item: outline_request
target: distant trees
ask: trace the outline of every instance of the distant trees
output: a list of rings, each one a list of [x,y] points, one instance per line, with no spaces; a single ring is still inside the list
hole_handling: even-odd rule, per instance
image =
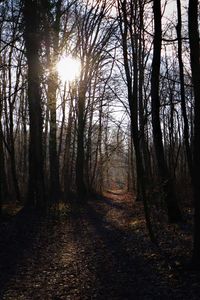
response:
[[[3,171],[4,175],[2,192],[8,190],[6,187],[8,182],[7,177],[9,173],[10,179],[9,177],[11,183],[9,184],[10,196],[19,201],[21,200],[20,190],[16,159],[17,155],[15,147],[15,137],[17,130],[16,121],[17,119],[14,115],[15,107],[17,107],[17,101],[21,91],[21,76],[22,74],[20,66],[22,62],[23,56],[22,46],[19,46],[19,52],[16,51],[15,45],[20,39],[20,27],[21,13],[20,8],[15,2],[10,8],[8,3],[3,3],[1,6],[1,13],[2,17],[1,22],[1,53],[0,53],[2,69],[1,70],[1,130],[1,137],[4,145],[2,145],[2,162],[4,167],[5,165],[6,156],[5,153],[5,147],[9,158],[9,171],[8,173]]]
[[[106,52],[109,41],[113,31],[113,22],[109,21],[109,14],[110,6],[107,5],[107,1],[98,2],[98,1],[92,5],[89,2],[85,5],[80,4],[76,13],[77,21],[77,42],[75,50],[80,58],[82,64],[80,77],[77,88],[78,95],[77,96],[77,146],[76,169],[76,186],[79,197],[84,198],[87,192],[86,179],[85,143],[86,123],[87,118],[90,108],[94,108],[93,104],[96,94],[100,99],[102,95],[97,95],[97,85],[99,70],[105,62],[107,56]],[[91,122],[92,118],[93,112],[91,112]],[[106,20],[104,16],[108,15]],[[100,104],[99,109],[102,109]],[[92,141],[88,141],[89,144]]]
[[[131,133],[133,141],[135,153],[136,160],[137,180],[137,198],[144,198],[144,166],[143,162],[144,152],[143,145],[145,144],[140,143],[141,138],[144,138],[144,131],[140,133],[140,129],[144,130],[144,127],[140,126],[143,119],[143,105],[139,101],[143,101],[142,96],[142,89],[141,89],[143,77],[142,74],[142,57],[143,59],[142,53],[144,50],[142,47],[144,46],[142,33],[143,27],[143,11],[144,5],[143,1],[129,1],[119,0],[118,2],[119,24],[121,39],[120,43],[122,48],[123,54],[124,72],[125,70],[126,81],[131,123]]]

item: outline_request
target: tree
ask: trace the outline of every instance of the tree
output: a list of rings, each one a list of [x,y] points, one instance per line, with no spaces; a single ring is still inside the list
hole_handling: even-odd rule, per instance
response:
[[[160,120],[160,111],[159,82],[161,55],[162,32],[161,21],[161,0],[153,0],[154,25],[154,39],[153,46],[154,44],[152,65],[151,86],[151,92],[152,114],[153,138],[156,157],[159,174],[161,181],[168,213],[169,221],[172,222],[176,222],[181,220],[181,214],[177,202],[174,189],[172,180],[170,176],[167,164],[165,158],[163,145],[162,138],[162,134]]]
[[[108,18],[103,19],[107,15],[109,16],[110,7],[106,0],[90,4],[88,3],[83,5],[81,4],[77,13],[77,41],[76,50],[80,57],[82,65],[81,74],[78,86],[77,121],[77,146],[76,169],[76,181],[77,191],[80,198],[84,199],[87,192],[87,188],[85,180],[85,144],[84,140],[86,125],[87,110],[86,107],[88,93],[92,82],[93,76],[95,76],[96,71],[105,54],[104,52],[108,44],[110,38],[113,32],[114,22]]]
[[[193,249],[193,254],[192,261],[195,267],[200,268],[200,188],[199,181],[200,159],[200,112],[200,48],[199,43],[198,10],[198,0],[189,0],[188,20],[189,32],[190,54],[191,66],[193,87],[194,91],[194,131],[193,154],[193,169],[192,180],[194,197],[194,210],[195,208],[194,217],[194,226]]]
[[[58,83],[58,75],[55,66],[58,61],[59,53],[59,36],[61,24],[61,16],[62,0],[54,1],[53,5],[47,0],[43,0],[44,15],[46,19],[45,26],[45,37],[47,57],[47,63],[49,71],[48,82],[48,90],[47,94],[48,100],[48,107],[50,114],[50,122],[49,145],[49,154],[50,176],[50,184],[49,182],[50,189],[50,193],[49,193],[51,201],[57,201],[60,195],[59,165],[59,160],[57,150],[57,123],[56,102]],[[55,16],[51,12],[52,6],[55,11]]]
[[[181,102],[181,106],[184,124],[184,139],[186,151],[187,158],[190,175],[192,175],[192,155],[189,142],[189,128],[187,114],[186,110],[185,97],[184,75],[183,63],[182,56],[182,25],[181,6],[181,1],[177,0],[177,11],[178,21],[176,29],[177,29],[178,47],[178,58],[179,62],[180,82]]]
[[[147,227],[152,241],[156,241],[152,229],[148,209],[146,192],[147,182],[145,175],[145,165],[142,160],[145,156],[143,147],[145,138],[144,137],[143,108],[143,104],[138,102],[143,99],[142,98],[143,70],[142,66],[143,64],[142,57],[143,59],[142,50],[142,40],[139,41],[139,47],[140,53],[138,50],[138,37],[142,38],[143,20],[144,5],[143,1],[134,1],[118,0],[119,23],[123,55],[124,67],[125,72],[129,107],[130,111],[131,130],[136,160],[137,189],[137,199],[143,200]],[[143,142],[140,144],[141,136]],[[138,24],[138,18],[140,23]]]
[[[40,35],[40,26],[41,22],[40,17],[40,1],[29,0],[31,1],[24,1],[24,7],[23,11],[25,28],[24,32],[24,36],[28,69],[28,73],[27,77],[28,83],[28,96],[30,125],[29,150],[29,172],[28,195],[27,204],[31,206],[41,207],[44,208],[45,204],[45,190],[44,181],[43,158],[43,151],[42,132],[43,124],[42,111],[41,98],[40,81],[41,69],[39,57],[39,53],[41,44]]]
[[[131,128],[131,133],[133,141],[135,153],[136,160],[137,188],[137,198],[143,197],[141,192],[142,188],[140,186],[144,184],[143,177],[144,171],[142,161],[139,138],[138,115],[138,109],[139,105],[138,96],[138,40],[138,32],[135,26],[135,24],[137,17],[135,12],[138,11],[138,1],[130,1],[130,3],[126,1],[118,1],[119,22],[120,32],[121,34],[124,65],[125,72],[126,76],[126,80],[129,106],[130,110]]]

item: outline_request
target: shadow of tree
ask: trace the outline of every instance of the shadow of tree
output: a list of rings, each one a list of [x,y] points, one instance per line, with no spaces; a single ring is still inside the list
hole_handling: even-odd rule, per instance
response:
[[[141,236],[136,233],[126,229],[123,229],[118,226],[111,220],[105,218],[106,212],[112,207],[115,209],[125,209],[125,206],[118,205],[117,203],[112,202],[112,199],[104,199],[104,204],[106,203],[107,207],[103,204],[97,211],[95,203],[90,202],[87,206],[87,213],[83,216],[86,218],[86,222],[92,226],[91,232],[93,236],[98,236],[105,246],[104,250],[105,254],[101,253],[104,260],[96,261],[96,277],[99,279],[101,288],[97,299],[104,299],[105,295],[109,295],[108,299],[160,299],[165,296],[164,293],[170,294],[170,290],[166,286],[164,291],[159,286],[160,276],[158,273],[157,283],[155,287],[155,283],[150,280],[156,277],[155,270],[152,265],[148,264],[147,261],[142,253],[137,253],[138,249],[139,249],[138,244],[142,244]],[[92,256],[96,251],[100,251],[100,249],[94,249],[94,252],[90,251]],[[125,214],[130,215],[130,211],[128,209]],[[150,243],[148,246],[152,246]]]
[[[9,280],[9,279],[13,277],[17,270],[19,264],[23,261],[24,257],[24,250],[29,251],[29,255],[31,255],[32,242],[37,235],[39,231],[39,224],[40,216],[34,211],[23,209],[8,223],[2,228],[1,226],[0,249],[0,299],[2,299],[3,294]]]

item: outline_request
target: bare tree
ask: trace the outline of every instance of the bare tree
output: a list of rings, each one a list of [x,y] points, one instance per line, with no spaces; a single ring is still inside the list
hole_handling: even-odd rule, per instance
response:
[[[59,167],[59,160],[57,150],[57,115],[56,111],[58,80],[58,76],[57,71],[55,66],[58,61],[59,53],[59,35],[61,27],[62,0],[54,1],[53,5],[48,0],[44,0],[43,5],[44,15],[46,19],[45,26],[45,40],[47,56],[47,66],[49,70],[48,81],[48,90],[47,94],[48,100],[48,107],[50,114],[50,122],[49,145],[49,154],[50,176],[50,184],[49,182],[50,190],[50,195],[51,201],[55,201],[59,199],[60,193]],[[53,14],[51,9],[55,9],[55,17]]]
[[[109,13],[110,7],[106,0],[100,1],[91,4],[88,2],[85,6],[81,4],[77,13],[77,43],[76,50],[80,55],[82,67],[78,90],[78,94],[77,117],[78,121],[77,134],[77,148],[76,171],[76,182],[78,195],[83,198],[85,197],[87,190],[85,179],[85,150],[84,139],[86,124],[86,119],[87,113],[86,106],[87,94],[94,74],[95,77],[95,70],[98,66],[104,54],[104,50],[108,43],[113,31],[113,21],[108,20],[110,18],[104,19],[105,15]]]
[[[159,174],[161,180],[168,212],[169,221],[172,222],[181,221],[181,214],[178,206],[177,201],[175,194],[172,180],[170,176],[164,153],[162,138],[162,134],[160,122],[160,107],[159,86],[159,82],[161,55],[162,32],[161,23],[161,0],[153,0],[154,24],[154,45],[152,65],[151,86],[152,115],[153,137],[156,157]]]
[[[190,146],[189,141],[189,128],[187,114],[185,100],[185,92],[184,73],[182,55],[182,22],[181,5],[181,1],[177,0],[177,11],[178,21],[176,29],[177,29],[178,47],[178,58],[179,62],[180,82],[181,102],[181,106],[184,124],[184,140],[185,144],[186,152],[190,174],[192,174],[192,155]]]

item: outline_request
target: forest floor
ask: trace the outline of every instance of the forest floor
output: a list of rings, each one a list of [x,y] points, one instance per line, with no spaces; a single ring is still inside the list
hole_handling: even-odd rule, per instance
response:
[[[43,300],[58,299],[73,300],[100,299],[104,300],[147,299],[200,299],[200,273],[186,270],[182,264],[188,259],[191,249],[191,234],[187,226],[167,225],[160,229],[158,237],[160,249],[153,245],[148,236],[145,226],[142,204],[134,201],[132,195],[117,192],[108,192],[105,196],[98,199],[91,199],[82,209],[74,205],[59,207],[57,215],[40,218],[30,214],[25,216],[22,223],[17,225],[13,222],[2,222],[0,232],[0,257],[1,261],[0,270],[0,299],[11,300],[30,300],[39,299]]]

